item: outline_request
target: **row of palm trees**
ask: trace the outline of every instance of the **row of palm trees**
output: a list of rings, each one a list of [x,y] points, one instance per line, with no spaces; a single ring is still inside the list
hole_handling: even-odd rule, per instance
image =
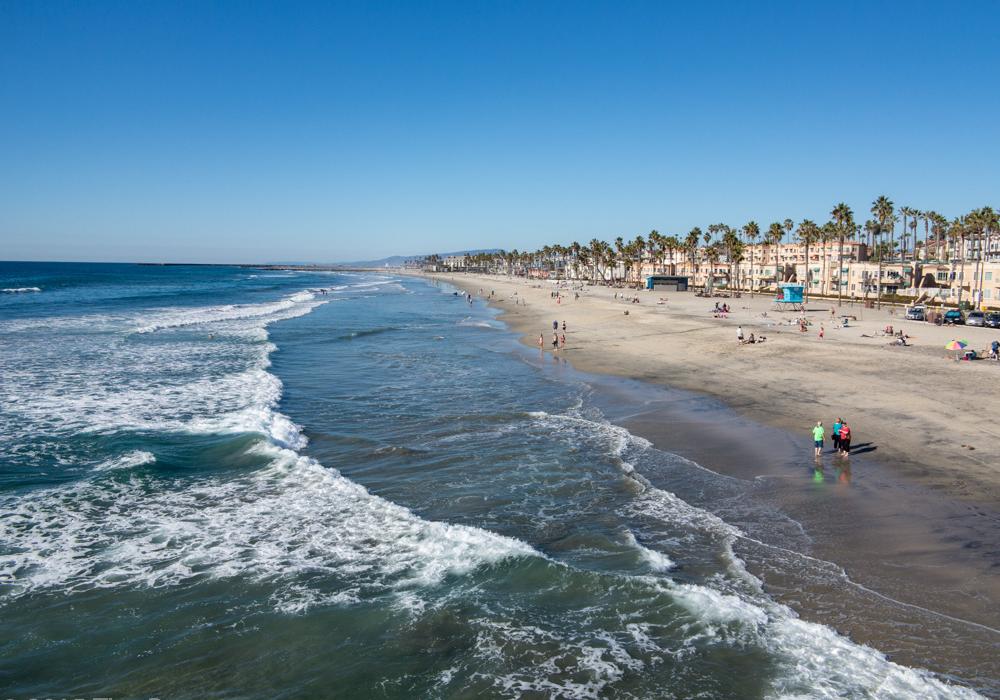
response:
[[[831,209],[828,221],[820,225],[807,218],[796,224],[790,219],[772,222],[765,231],[753,220],[738,228],[722,223],[711,224],[704,230],[696,226],[683,236],[664,235],[655,230],[627,241],[621,236],[610,243],[594,238],[587,244],[547,245],[536,251],[500,251],[471,255],[466,264],[493,272],[520,269],[571,267],[576,277],[588,277],[591,281],[612,284],[639,284],[643,262],[648,261],[665,273],[667,259],[674,274],[680,255],[697,274],[705,263],[714,271],[722,259],[729,265],[728,285],[745,290],[744,281],[736,278],[742,262],[749,260],[750,293],[755,291],[754,265],[758,260],[764,265],[770,258],[771,248],[787,241],[796,241],[805,247],[806,280],[796,280],[795,265],[785,272],[785,281],[804,281],[808,293],[810,285],[810,247],[823,244],[822,265],[826,267],[830,242],[838,242],[838,270],[843,270],[843,245],[849,241],[865,243],[870,257],[878,261],[878,293],[881,297],[882,264],[925,261],[950,262],[953,280],[956,264],[965,268],[967,253],[971,248],[976,266],[972,281],[982,290],[984,266],[980,264],[993,250],[994,238],[1000,231],[997,211],[990,207],[980,208],[950,220],[932,210],[923,211],[910,207],[897,207],[887,196],[879,196],[870,206],[871,217],[862,224],[856,222],[854,212],[846,203],[840,202]],[[842,298],[843,290],[838,271],[838,299]],[[825,268],[820,277],[829,285]],[[923,240],[918,240],[921,222],[923,226]],[[925,283],[922,275],[917,286]]]

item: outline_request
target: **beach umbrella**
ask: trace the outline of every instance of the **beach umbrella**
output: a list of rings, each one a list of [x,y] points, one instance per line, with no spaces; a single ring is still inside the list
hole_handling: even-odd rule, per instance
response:
[[[965,340],[958,340],[952,339],[945,347],[945,349],[950,350],[960,350],[965,348],[969,343]]]

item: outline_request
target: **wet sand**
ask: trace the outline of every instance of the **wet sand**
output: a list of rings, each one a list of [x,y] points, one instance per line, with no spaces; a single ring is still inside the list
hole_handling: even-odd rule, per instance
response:
[[[755,419],[764,407],[746,400],[755,393],[748,384],[729,386],[734,407],[711,395],[676,388],[670,379],[686,369],[638,363],[619,347],[627,342],[613,330],[598,352],[594,345],[600,318],[586,327],[590,351],[578,352],[586,311],[580,303],[571,317],[561,303],[557,309],[538,296],[512,286],[490,301],[505,311],[501,317],[531,346],[547,325],[546,341],[551,337],[551,318],[572,317],[567,334],[570,346],[560,357],[585,372],[612,376],[591,378],[607,417],[664,450],[686,457],[712,471],[739,480],[737,494],[722,505],[684,484],[670,483],[670,489],[689,502],[716,512],[746,533],[732,547],[775,598],[795,608],[804,618],[830,625],[856,641],[873,646],[901,663],[930,669],[1000,698],[1000,513],[993,488],[968,488],[968,484],[992,484],[990,463],[956,485],[954,474],[926,476],[933,467],[905,439],[885,449],[892,436],[866,431],[855,435],[853,455],[848,461],[826,452],[817,464],[804,431],[812,424],[813,415],[800,415],[801,431],[786,430],[787,407],[774,411],[768,426]],[[448,280],[477,294],[479,287],[499,290],[500,284],[458,277]],[[612,305],[613,321],[602,303],[589,311],[613,324],[622,311]],[[760,392],[774,379],[765,373],[752,377]],[[528,305],[510,304],[514,290]],[[770,511],[788,516],[789,520],[763,515]],[[666,353],[676,366],[677,355]],[[657,475],[645,475],[656,484]]]
[[[747,534],[733,548],[774,597],[796,609],[804,618],[832,626],[855,641],[875,647],[899,663],[931,669],[1000,696],[1000,546],[1000,521],[996,513],[965,501],[943,498],[940,493],[906,480],[864,454],[843,460],[828,447],[818,463],[802,440],[784,430],[758,425],[712,398],[637,382],[610,378],[593,382],[601,408],[611,421],[652,442],[655,447],[681,455],[718,474],[729,475],[745,483],[736,506],[729,502],[723,507],[676,483],[670,487],[683,498],[718,514]],[[801,531],[785,522],[767,517],[767,506],[801,526]]]

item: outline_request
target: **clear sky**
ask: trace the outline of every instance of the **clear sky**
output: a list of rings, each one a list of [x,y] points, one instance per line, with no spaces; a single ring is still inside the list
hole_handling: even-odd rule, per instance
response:
[[[0,259],[212,261],[333,261],[489,247],[532,249],[542,245],[659,232],[682,234],[695,225],[809,218],[824,222],[836,201],[847,201],[862,220],[875,196],[951,216],[1000,201],[1000,2],[677,2],[350,2],[43,2],[0,0]]]

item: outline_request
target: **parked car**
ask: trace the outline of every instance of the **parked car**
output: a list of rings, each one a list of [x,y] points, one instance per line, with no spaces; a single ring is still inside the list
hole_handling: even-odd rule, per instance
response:
[[[982,327],[985,326],[985,313],[981,311],[971,311],[968,315],[965,322],[967,326],[978,326]]]
[[[926,320],[926,307],[919,305],[907,308],[905,318],[909,320],[922,321]]]
[[[1000,328],[1000,313],[996,312],[991,312],[986,314],[985,321],[986,327],[995,328]]]
[[[944,313],[944,324],[956,324],[960,325],[965,324],[965,318],[963,312],[957,309],[951,309]]]

